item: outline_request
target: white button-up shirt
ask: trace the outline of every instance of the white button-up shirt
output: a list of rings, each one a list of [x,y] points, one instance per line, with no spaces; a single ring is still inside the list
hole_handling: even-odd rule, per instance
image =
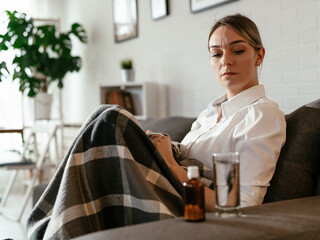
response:
[[[191,130],[185,137],[181,143],[186,146],[187,153],[187,157],[197,159],[209,167],[213,168],[212,157],[212,153],[217,152],[234,152],[236,151],[240,153],[240,189],[241,207],[248,206],[257,205],[262,203],[271,179],[274,173],[276,165],[281,149],[285,142],[286,134],[286,124],[284,114],[279,110],[278,105],[265,97],[265,90],[263,85],[257,85],[242,92],[228,100],[226,94],[209,104],[207,109],[202,112],[192,126]],[[223,114],[219,122],[218,119],[221,112]]]

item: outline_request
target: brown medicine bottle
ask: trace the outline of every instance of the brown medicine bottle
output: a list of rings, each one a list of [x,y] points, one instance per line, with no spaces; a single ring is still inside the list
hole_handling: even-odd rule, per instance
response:
[[[184,204],[185,202],[184,211],[184,219],[187,221],[203,221],[205,220],[205,216],[204,193],[204,188],[203,184],[199,181],[199,170],[198,166],[189,166],[187,176],[188,176],[188,180],[183,183],[184,195]]]

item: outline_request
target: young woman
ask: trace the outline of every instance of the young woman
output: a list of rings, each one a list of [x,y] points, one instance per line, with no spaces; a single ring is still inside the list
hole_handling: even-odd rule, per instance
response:
[[[220,20],[213,26],[209,35],[208,45],[212,67],[220,84],[226,89],[226,93],[209,104],[206,110],[202,112],[194,123],[191,130],[181,142],[185,147],[185,158],[195,158],[212,169],[212,152],[227,152],[238,151],[240,155],[240,186],[241,206],[257,205],[262,203],[271,179],[274,173],[277,160],[286,137],[286,124],[284,115],[275,103],[266,98],[263,85],[259,85],[258,76],[258,70],[264,59],[265,51],[256,25],[247,17],[238,14],[225,17]],[[170,138],[166,136],[153,136],[152,140],[167,163],[172,172],[179,181],[183,182],[186,178],[186,172],[175,160],[172,155]],[[214,210],[214,191],[206,187],[206,210]]]
[[[118,107],[102,105],[93,113],[82,127],[52,180],[33,210],[28,220],[28,239],[68,239],[88,233],[110,228],[179,216],[183,213],[182,184],[187,178],[187,173],[174,157],[170,137],[162,134],[146,134],[137,121],[130,113]],[[240,155],[240,187],[241,205],[245,206],[261,204],[274,171],[280,151],[285,141],[285,115],[279,110],[277,105],[266,98],[263,85],[259,85],[257,68],[262,64],[265,52],[256,25],[249,19],[241,15],[232,15],[221,19],[213,27],[210,33],[208,44],[212,67],[221,85],[226,89],[226,93],[209,104],[193,124],[191,130],[185,137],[180,145],[179,159],[196,159],[212,169],[212,153],[238,151]],[[205,192],[206,211],[214,211],[214,190],[206,186]]]

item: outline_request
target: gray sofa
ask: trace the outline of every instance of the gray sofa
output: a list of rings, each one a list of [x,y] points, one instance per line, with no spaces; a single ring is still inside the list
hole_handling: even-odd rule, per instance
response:
[[[216,240],[254,240],[311,240],[320,239],[320,195],[314,197],[310,197],[291,200],[279,201],[258,206],[243,208],[241,217],[232,218],[225,218],[217,217],[212,213],[207,213],[205,222],[185,222],[182,217],[171,219],[134,225],[97,232],[81,236],[74,239],[81,240],[86,240],[90,239],[99,240],[126,240],[130,239],[147,240],[154,240],[158,239],[175,240]]]
[[[264,203],[306,197],[316,195],[320,195],[320,99],[312,102],[301,107],[291,113],[286,115],[287,129],[287,138],[285,146],[282,148],[273,179],[265,197]],[[159,119],[151,119],[140,121],[144,129],[149,129],[158,132],[163,132],[167,133],[171,136],[172,140],[180,142],[189,130],[195,118],[173,117]]]
[[[320,212],[320,197],[313,197],[320,194],[320,99],[303,106],[290,114],[286,115],[287,127],[287,141],[281,152],[273,179],[265,197],[264,204],[261,206],[243,209],[245,213],[257,214],[271,212],[275,220],[279,220],[285,227],[278,229],[275,237],[284,236],[288,233],[288,227],[294,227],[293,223],[288,219],[280,217],[283,207],[289,204],[293,208],[287,208],[287,212],[281,214],[287,214],[293,213],[293,209],[297,208],[297,211],[301,214],[301,218],[305,220],[309,219],[311,224],[307,223],[298,231],[302,232],[310,230],[308,239],[312,239],[309,235],[313,233],[308,226],[313,226],[311,222],[318,221],[320,229],[320,219],[309,213],[313,211],[310,208],[314,207],[314,212]],[[217,220],[214,214],[208,214],[208,221],[201,223],[197,223],[197,225],[182,225],[186,223],[180,218],[173,220],[164,220],[157,222],[143,224],[143,227],[135,226],[131,226],[110,230],[102,231],[98,233],[85,235],[80,239],[101,239],[107,237],[111,234],[110,239],[116,238],[118,231],[121,240],[121,232],[127,229],[130,237],[143,230],[148,228],[148,235],[144,234],[142,239],[159,239],[156,233],[159,233],[159,229],[167,232],[167,228],[173,224],[178,224],[181,229],[177,228],[170,230],[178,236],[183,227],[187,228],[192,226],[195,231],[206,231],[209,227],[210,223],[216,222],[219,227],[222,224],[234,224],[233,220]],[[144,129],[168,133],[174,141],[181,141],[190,128],[194,118],[176,117],[170,117],[161,119],[151,119],[140,121]],[[243,220],[234,220],[243,227],[238,227],[235,235],[242,236],[241,233],[245,230],[252,229],[258,231],[263,225],[256,226],[252,223],[254,219],[247,222],[246,218],[240,218]],[[36,202],[46,185],[40,185],[35,188],[34,195],[34,202]],[[276,223],[269,231],[276,231]],[[305,204],[312,204],[306,211]],[[269,217],[262,217],[267,224]],[[320,233],[319,228],[314,236],[319,236]],[[302,237],[297,239],[304,239],[306,235],[299,233]],[[296,239],[291,236],[285,239]],[[268,230],[264,235],[268,237]],[[136,234],[138,239],[142,235]],[[238,239],[251,239],[243,237]],[[201,233],[201,239],[205,239]],[[207,237],[210,237],[209,231]],[[276,215],[278,211],[280,215]],[[284,200],[294,199],[289,201]],[[168,237],[173,236],[169,234]]]

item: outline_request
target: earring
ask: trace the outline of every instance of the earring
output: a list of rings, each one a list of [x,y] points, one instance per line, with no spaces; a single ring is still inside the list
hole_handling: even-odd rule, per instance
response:
[[[258,61],[257,63],[256,66],[257,64],[257,69],[259,69],[261,65],[260,61],[259,63]]]

